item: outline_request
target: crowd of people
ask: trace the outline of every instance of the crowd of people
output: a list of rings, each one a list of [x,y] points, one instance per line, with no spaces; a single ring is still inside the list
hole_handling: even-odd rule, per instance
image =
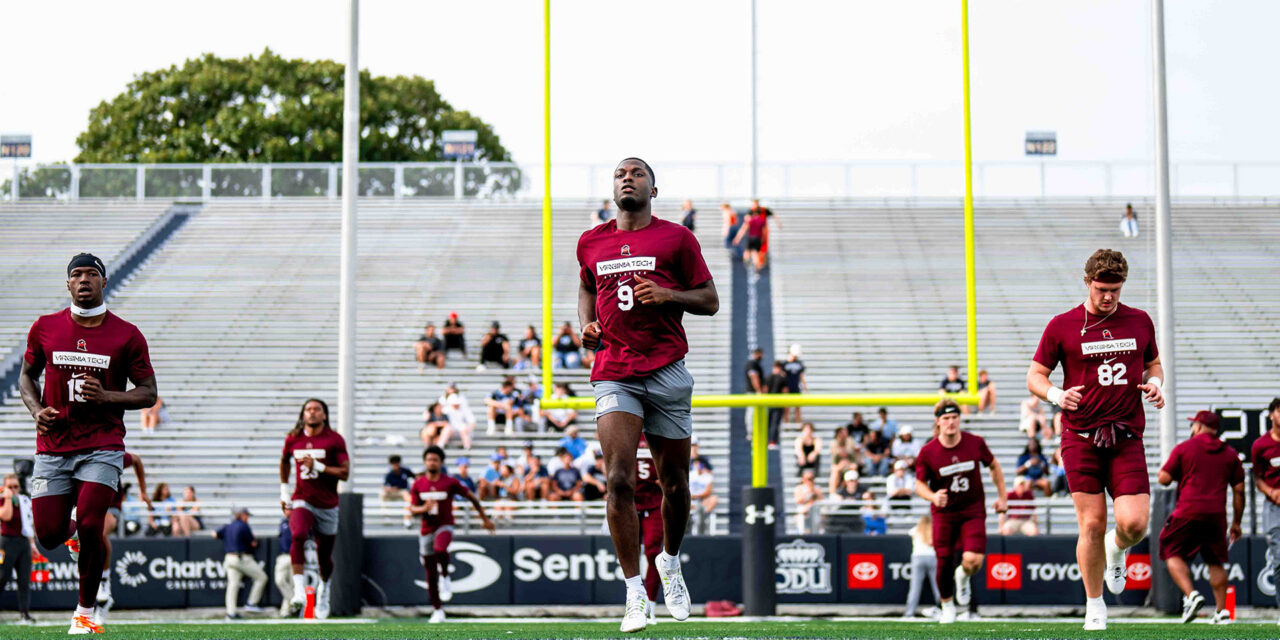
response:
[[[540,368],[543,351],[542,340],[533,324],[527,325],[519,342],[514,342],[502,331],[501,324],[495,319],[480,340],[479,350],[475,361],[477,370],[483,371],[491,368],[521,370]],[[466,329],[456,312],[450,312],[439,331],[434,323],[428,322],[413,346],[415,359],[422,373],[429,365],[442,370],[455,352],[465,360],[469,358],[467,346]],[[552,360],[554,369],[568,369],[591,368],[595,352],[583,348],[581,337],[570,322],[565,321],[552,341]]]

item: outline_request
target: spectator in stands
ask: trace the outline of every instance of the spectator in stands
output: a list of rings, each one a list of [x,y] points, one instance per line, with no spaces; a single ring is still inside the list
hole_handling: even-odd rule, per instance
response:
[[[540,411],[546,427],[552,428],[558,431],[563,431],[575,423],[579,413],[572,409],[544,409]],[[572,397],[573,393],[568,383],[562,382],[556,382],[552,398],[557,399]]]
[[[881,505],[874,499],[874,495],[869,491],[864,491],[861,497],[862,504],[861,511],[864,523],[864,535],[885,535],[887,532],[887,520],[885,512]]]
[[[692,232],[695,231],[696,221],[696,212],[690,200],[687,199],[682,202],[682,219],[681,224]]]
[[[1019,429],[1025,433],[1029,438],[1037,437],[1038,433],[1046,432],[1046,422],[1040,399],[1034,395],[1030,396],[1020,403],[1020,416]]]
[[[494,482],[497,504],[493,507],[498,518],[502,518],[509,522],[513,519],[511,515],[515,508],[514,501],[518,500],[523,492],[521,478],[510,464],[504,462],[500,467],[498,477]]]
[[[760,348],[756,348],[751,351],[750,358],[747,362],[745,368],[746,384],[745,388],[747,393],[752,393],[761,394],[767,391],[765,384],[765,374],[762,366],[763,352]]]
[[[423,413],[424,425],[420,432],[420,439],[424,447],[435,445],[444,448],[452,432],[452,428],[440,402],[433,402]]]
[[[593,501],[603,499],[607,494],[607,479],[605,471],[603,452],[597,450],[592,457],[592,464],[587,467],[585,471],[579,470],[582,474],[584,500]]]
[[[689,479],[689,483],[691,498],[691,503],[693,510],[691,524],[694,533],[703,534],[713,533],[709,528],[710,520],[718,501],[717,497],[714,493],[714,474],[711,468],[701,460],[693,460]]]
[[[540,500],[547,499],[548,493],[549,474],[547,468],[542,464],[539,456],[534,455],[529,458],[529,464],[522,477],[524,485],[525,495],[526,500]]]
[[[846,435],[846,427],[838,427],[836,431],[831,450],[831,470],[828,485],[829,492],[835,494],[846,473],[851,470],[856,472],[862,467],[862,445]]]
[[[757,273],[764,267],[764,254],[763,250],[767,231],[767,219],[763,213],[753,209],[747,215],[746,220],[739,230],[733,242],[735,246],[742,244],[745,238],[745,250],[743,254],[744,264],[751,265]]]
[[[958,366],[953,365],[948,368],[948,371],[939,385],[939,395],[964,393],[967,387],[967,383],[960,375]],[[961,405],[961,410],[963,414],[968,414],[969,410],[968,405]]]
[[[413,472],[402,466],[402,459],[400,455],[391,455],[388,460],[389,468],[385,475],[381,495],[382,501],[391,501],[404,502],[407,498],[409,487],[415,477]]]
[[[238,620],[242,617],[235,611],[243,578],[247,576],[252,580],[252,585],[245,609],[249,612],[259,612],[263,610],[259,606],[268,581],[267,575],[254,559],[254,554],[258,544],[248,523],[251,515],[249,509],[242,507],[235,511],[232,521],[212,534],[216,538],[224,541],[224,565],[227,577],[225,597],[224,601],[227,620]]]
[[[522,421],[528,419],[528,415],[521,406],[521,393],[516,389],[515,380],[510,376],[505,376],[499,388],[494,390],[485,401],[488,414],[488,424],[486,433],[490,435],[494,434],[498,425],[503,425],[505,434],[511,434],[522,426]]]
[[[691,471],[696,463],[702,463],[709,471],[714,469],[714,467],[708,458],[700,453],[700,447],[699,440],[697,435],[691,435],[691,448],[690,459]]]
[[[864,420],[862,412],[852,412],[851,421],[844,426],[850,437],[856,444],[862,444],[865,440],[865,436],[872,429]]]
[[[582,347],[581,340],[570,322],[564,322],[554,341],[554,367],[562,369],[575,369],[584,365],[584,359],[580,351]]]
[[[911,500],[914,495],[915,483],[915,477],[907,473],[909,466],[905,460],[897,460],[893,466],[893,471],[886,481],[886,498],[890,506],[895,509],[909,509]]]
[[[863,490],[860,484],[860,474],[855,470],[850,469],[845,471],[838,486],[834,492],[834,495],[843,501],[855,501],[859,500]]]
[[[565,447],[561,446],[555,452],[561,466],[551,474],[551,481],[548,485],[547,499],[553,501],[571,501],[580,502],[584,500],[582,475],[573,463],[573,456]]]
[[[808,393],[807,381],[804,374],[805,370],[804,364],[800,359],[802,347],[798,344],[792,344],[789,348],[787,359],[784,363],[784,369],[787,379],[788,392],[793,394]],[[802,421],[801,406],[795,406],[790,408],[792,420],[796,422]]]
[[[443,341],[436,334],[436,328],[433,323],[427,323],[423,333],[415,343],[415,357],[419,365],[419,372],[423,372],[427,364],[435,365],[439,369],[444,369],[446,362],[446,354]]]
[[[732,249],[734,244],[734,240],[739,230],[738,216],[729,203],[721,203],[720,208],[722,219],[722,238],[726,249]]]
[[[864,454],[863,463],[863,475],[870,476],[886,476],[890,473],[892,461],[890,448],[890,444],[884,437],[882,431],[872,430],[867,435],[866,440],[863,445]]]
[[[1033,437],[1028,439],[1027,443],[1017,460],[1016,475],[1021,478],[1026,478],[1032,486],[1044,492],[1047,497],[1052,495],[1052,484],[1049,475],[1049,461],[1043,453],[1041,445],[1038,439]]]
[[[917,524],[909,531],[912,540],[911,573],[909,592],[904,618],[915,617],[924,582],[927,579],[931,585],[935,603],[941,603],[940,594],[937,583],[937,555],[933,546],[932,515],[926,511]]]
[[[194,533],[203,529],[203,519],[201,513],[201,506],[193,486],[188,485],[184,488],[183,499],[178,504],[176,514],[172,519],[174,536],[188,537]]]
[[[822,447],[821,440],[815,434],[814,424],[806,422],[802,424],[801,432],[794,441],[794,450],[798,467],[798,475],[807,470],[812,470],[816,476],[820,471],[820,462]]]
[[[460,321],[457,312],[451,312],[443,323],[442,330],[444,341],[444,348],[446,355],[448,351],[456,349],[461,351],[463,358],[467,358],[467,352],[465,338],[465,325]]]
[[[611,208],[612,203],[611,200],[606,199],[602,201],[601,208],[596,211],[590,225],[593,227],[607,222],[612,219],[613,215]]]
[[[485,468],[480,478],[477,482],[478,489],[477,496],[482,500],[491,500],[497,497],[497,488],[496,484],[501,474],[501,465],[505,462],[505,457],[502,453],[495,452],[490,455],[490,462],[489,466]]]
[[[541,418],[540,406],[542,398],[542,391],[537,377],[531,374],[528,378],[526,388],[521,395],[518,402],[518,407],[524,412],[526,421],[535,425],[539,433],[545,431],[545,427]]]
[[[986,412],[994,414],[997,395],[997,390],[995,385],[991,381],[987,370],[981,369],[978,374],[978,380],[977,387],[979,399],[978,413]]]
[[[141,428],[144,433],[154,433],[155,429],[162,424],[169,422],[169,414],[163,399],[157,395],[155,404],[151,407],[140,410],[141,418]]]
[[[447,385],[444,393],[437,402],[448,420],[453,432],[457,432],[462,441],[464,450],[470,450],[472,434],[474,430],[476,419],[464,395],[459,392],[457,384],[452,382]],[[444,442],[447,443],[450,433],[446,430],[441,436]],[[443,448],[444,444],[438,441],[437,444]]]
[[[1136,214],[1131,203],[1126,204],[1125,212],[1122,217],[1120,223],[1120,229],[1123,237],[1128,238],[1136,238],[1139,234],[1138,222]]]
[[[501,331],[499,322],[495,320],[491,325],[490,330],[482,337],[479,364],[476,370],[484,370],[487,365],[494,365],[505,369],[511,367],[510,343],[509,338]]]
[[[1003,535],[1008,536],[1018,534],[1029,536],[1035,536],[1039,534],[1038,528],[1035,517],[1035,497],[1032,487],[1032,480],[1020,474],[1015,480],[1012,491],[1007,494],[1008,508],[1006,513],[1000,515],[999,531]]]
[[[534,441],[526,439],[522,442],[521,453],[515,461],[515,470],[522,476],[527,472],[530,466],[530,460],[535,457],[534,450]]]
[[[1049,475],[1050,479],[1051,495],[1069,495],[1069,489],[1066,478],[1065,470],[1061,454],[1061,445],[1058,446],[1050,457]]]
[[[841,476],[832,478],[832,485],[830,489],[830,498],[841,503],[825,517],[826,533],[848,533],[859,534],[863,532],[864,524],[860,513],[857,508],[862,490],[859,482],[860,476],[856,470],[850,469],[843,472]]]
[[[903,425],[899,430],[897,436],[892,443],[890,451],[892,457],[897,461],[905,462],[908,467],[913,467],[916,458],[922,446],[922,443],[914,439],[913,430],[910,425]]]
[[[888,409],[884,407],[878,408],[878,421],[872,426],[872,430],[879,431],[881,435],[886,441],[890,441],[895,437],[898,430],[898,424],[896,420],[889,418]]]
[[[817,515],[813,508],[817,504],[823,500],[823,491],[814,483],[815,475],[813,469],[807,469],[802,473],[800,482],[795,488],[793,493],[794,501],[797,507],[797,526],[801,534],[809,534],[814,533],[812,523],[811,512],[813,516]]]
[[[452,476],[473,493],[477,493],[478,489],[476,481],[471,477],[469,467],[469,458],[465,456],[456,459],[456,471]]]
[[[534,369],[541,367],[541,341],[537,334],[536,329],[533,325],[527,325],[524,336],[518,345],[517,361],[515,367],[517,370]]]
[[[767,393],[772,394],[783,394],[788,393],[784,364],[781,360],[773,362],[772,370],[765,382]],[[780,438],[781,424],[783,420],[785,409],[781,408],[768,408],[768,444],[770,448],[776,448]]]
[[[579,436],[579,430],[577,426],[571,426],[566,429],[566,434],[557,444],[557,446],[565,449],[570,455],[570,461],[579,458],[587,452],[588,447],[588,443]],[[559,457],[559,452],[556,456]]]

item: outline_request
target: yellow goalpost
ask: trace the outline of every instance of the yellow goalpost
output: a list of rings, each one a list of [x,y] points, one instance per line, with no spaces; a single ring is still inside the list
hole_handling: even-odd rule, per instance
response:
[[[797,406],[933,406],[940,397],[935,394],[917,394],[797,394],[767,395],[745,394],[699,395],[693,397],[692,407],[755,408],[752,429],[752,487],[767,486],[767,409]],[[977,359],[973,205],[967,10],[967,0],[961,0],[965,182],[964,221],[967,362],[971,385],[976,383]],[[551,336],[553,331],[552,316],[553,263],[551,179],[550,56],[551,48],[550,0],[544,0],[544,134],[542,224],[542,336]],[[586,410],[595,408],[594,397],[548,398],[553,385],[552,353],[550,349],[542,349],[542,387],[545,395],[540,406],[545,408]],[[949,396],[960,404],[978,405],[978,395],[973,392]]]

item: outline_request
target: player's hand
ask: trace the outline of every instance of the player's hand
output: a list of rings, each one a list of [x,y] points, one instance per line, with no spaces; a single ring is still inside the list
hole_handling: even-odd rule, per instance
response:
[[[1059,406],[1066,411],[1073,411],[1077,409],[1083,397],[1081,391],[1084,387],[1082,384],[1065,390],[1059,400]]]
[[[1229,530],[1228,537],[1229,545],[1232,545],[1242,538],[1242,530],[1240,524],[1232,524]]]
[[[1008,512],[1008,503],[1007,498],[1003,497],[999,497],[994,502],[994,512],[1002,514]]]
[[[85,401],[96,404],[100,404],[106,402],[108,393],[97,379],[92,376],[86,375],[83,382],[80,386],[79,393]]]
[[[300,461],[303,467],[310,469],[314,469],[315,460],[312,456],[308,455],[303,457]]]
[[[637,300],[646,305],[652,305],[663,304],[674,300],[674,292],[658,285],[652,281],[645,278],[637,274],[632,277],[640,284],[633,289]]]
[[[932,501],[933,505],[939,508],[945,508],[948,501],[948,494],[946,489],[942,489],[935,493]]]
[[[147,507],[148,511],[154,511],[155,509],[151,499],[148,497],[144,497],[143,500]]]
[[[1148,383],[1139,385],[1136,387],[1144,393],[1144,399],[1151,404],[1157,409],[1161,409],[1165,405],[1162,390],[1159,386]]]
[[[289,516],[290,511],[290,507],[288,503],[281,501],[282,512],[285,517]]]
[[[58,410],[52,407],[45,407],[35,414],[37,432],[42,435],[48,432],[54,425],[58,414]]]
[[[585,349],[594,350],[598,349],[600,345],[602,334],[602,329],[599,321],[593,321],[582,327],[581,341],[582,345]]]
[[[485,516],[482,520],[482,527],[491,533],[491,534],[495,532],[496,528],[494,523],[489,517]]]

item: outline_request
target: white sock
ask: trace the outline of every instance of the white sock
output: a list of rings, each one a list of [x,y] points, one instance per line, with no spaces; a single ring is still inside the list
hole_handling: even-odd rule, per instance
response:
[[[1116,531],[1113,529],[1107,532],[1104,537],[1104,547],[1108,556],[1108,561],[1113,560],[1116,555],[1122,556],[1124,550],[1119,546]]]
[[[75,611],[75,616],[92,616],[95,608],[77,605]]]
[[[110,569],[109,568],[103,570],[101,576],[103,580],[109,580],[110,573]]]
[[[317,594],[323,593],[327,593],[329,584],[329,581],[323,579],[317,586]]]
[[[667,554],[664,550],[658,554],[657,559],[659,563],[671,567],[678,567],[680,564],[679,555],[679,551],[674,555]]]
[[[1086,598],[1086,611],[1106,610],[1106,605],[1104,600],[1101,596],[1096,598]]]
[[[629,595],[636,592],[643,593],[644,591],[643,579],[638,575],[635,576],[627,578],[625,578],[624,582]]]
[[[306,578],[304,574],[293,574],[294,598],[296,599],[305,599]]]

